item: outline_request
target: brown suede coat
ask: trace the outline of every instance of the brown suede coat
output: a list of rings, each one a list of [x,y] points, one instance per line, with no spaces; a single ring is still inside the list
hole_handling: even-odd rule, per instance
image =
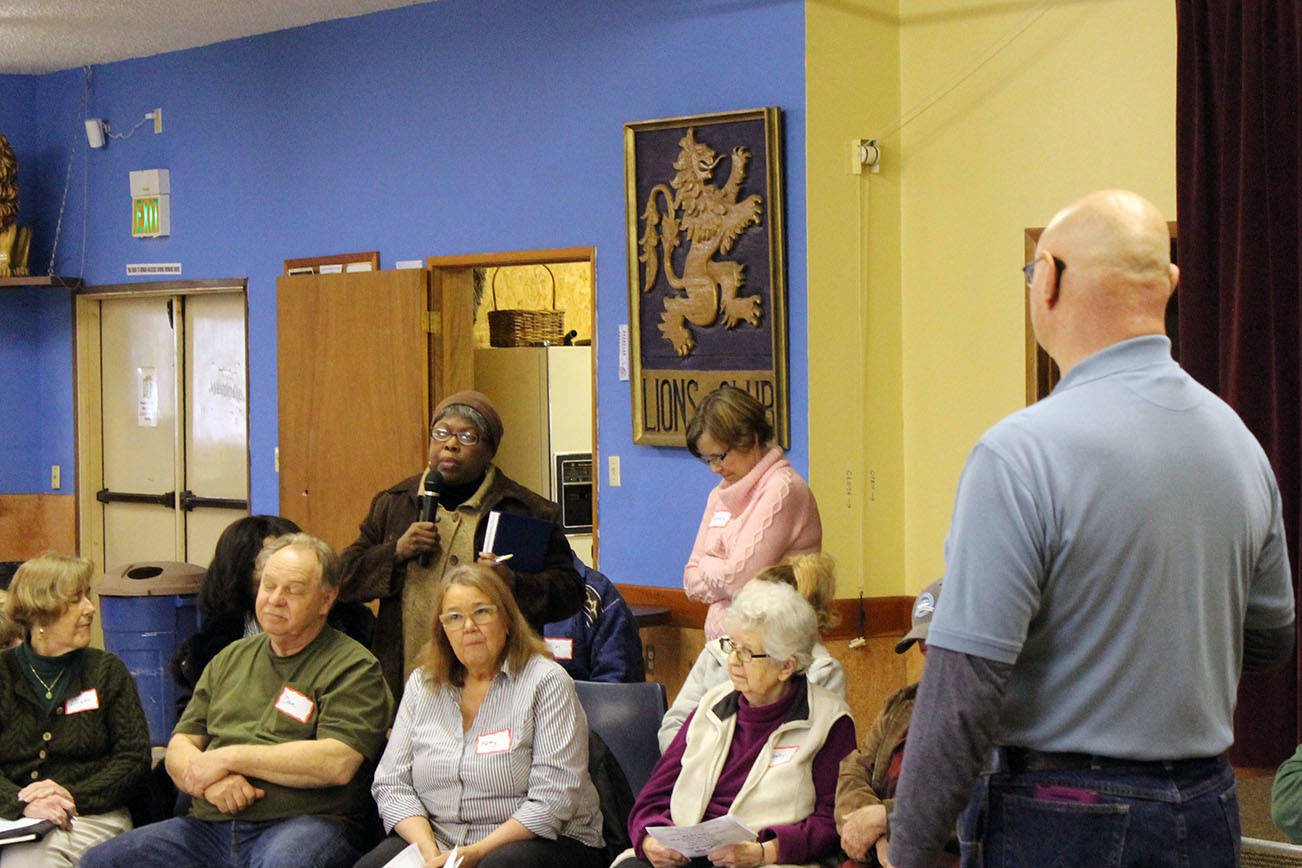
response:
[[[403,592],[408,565],[395,563],[396,541],[420,515],[418,499],[420,475],[414,475],[377,494],[360,528],[360,537],[342,552],[343,572],[339,600],[343,602],[379,600],[379,613],[371,649],[379,660],[396,701],[401,699],[404,683]],[[554,523],[542,572],[516,574],[514,595],[527,621],[541,634],[542,624],[565,619],[579,610],[585,599],[585,584],[573,565],[571,549],[557,521],[558,506],[518,484],[490,464],[482,489],[454,511],[457,522],[474,522],[475,552],[482,546],[485,517],[493,510],[545,519]],[[451,567],[465,558],[447,558],[436,552],[432,562]]]

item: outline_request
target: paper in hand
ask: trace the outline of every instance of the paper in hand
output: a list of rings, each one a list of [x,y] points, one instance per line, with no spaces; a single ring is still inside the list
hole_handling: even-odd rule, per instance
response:
[[[387,863],[383,868],[423,868],[425,860],[416,843],[411,843]],[[457,868],[461,865],[462,859],[455,846],[444,863],[444,868]]]
[[[425,861],[417,845],[412,843],[401,851],[386,864],[383,868],[423,868]]]
[[[647,833],[662,845],[676,851],[689,858],[699,858],[725,845],[757,841],[757,834],[732,815],[728,814],[693,826],[657,826],[647,827]]]

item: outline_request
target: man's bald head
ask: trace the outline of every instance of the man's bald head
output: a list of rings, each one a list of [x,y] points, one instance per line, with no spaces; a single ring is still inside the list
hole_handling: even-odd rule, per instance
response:
[[[1104,270],[1114,277],[1128,281],[1165,283],[1168,277],[1169,257],[1169,234],[1164,217],[1152,203],[1137,194],[1121,190],[1105,190],[1090,194],[1059,212],[1050,222],[1041,236],[1040,248],[1049,250],[1079,270]]]
[[[1145,334],[1164,334],[1165,307],[1179,274],[1170,261],[1170,240],[1165,218],[1149,200],[1124,190],[1103,190],[1089,194],[1056,214],[1042,234],[1037,247],[1037,258],[1057,257],[1065,266],[1054,285],[1055,268],[1038,268],[1031,288],[1032,316],[1038,339],[1065,369],[1087,355],[1119,341]]]

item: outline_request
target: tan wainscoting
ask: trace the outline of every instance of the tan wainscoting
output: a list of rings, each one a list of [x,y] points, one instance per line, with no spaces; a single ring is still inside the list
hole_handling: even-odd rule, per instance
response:
[[[850,643],[858,637],[859,601],[854,599],[837,600],[835,608],[841,622],[824,637],[824,643],[832,655],[842,663],[847,681],[847,696],[859,734],[865,732],[891,693],[921,676],[923,657],[916,649],[897,656],[894,645],[909,628],[913,596],[864,599],[864,644],[851,648]],[[670,624],[643,628],[640,632],[648,665],[647,679],[665,684],[671,702],[685,680],[704,644],[703,628],[706,606],[688,599],[683,591],[677,589],[630,585],[618,585],[629,604],[663,606],[670,611]]]
[[[69,554],[75,554],[77,549],[76,514],[74,495],[33,494],[0,494],[0,561],[24,561],[50,549]]]

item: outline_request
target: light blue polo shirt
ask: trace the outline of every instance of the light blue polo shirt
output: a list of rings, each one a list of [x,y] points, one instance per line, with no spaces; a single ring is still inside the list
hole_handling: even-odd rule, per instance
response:
[[[961,474],[946,552],[945,586],[927,640],[933,645],[1014,665],[996,739],[1001,744],[1145,759],[1170,759],[1221,754],[1232,742],[1232,719],[1242,659],[1243,629],[1275,629],[1293,622],[1293,598],[1279,492],[1264,450],[1229,406],[1186,374],[1171,358],[1169,339],[1155,335],[1121,341],[1073,367],[1049,397],[996,423],[974,447]]]

